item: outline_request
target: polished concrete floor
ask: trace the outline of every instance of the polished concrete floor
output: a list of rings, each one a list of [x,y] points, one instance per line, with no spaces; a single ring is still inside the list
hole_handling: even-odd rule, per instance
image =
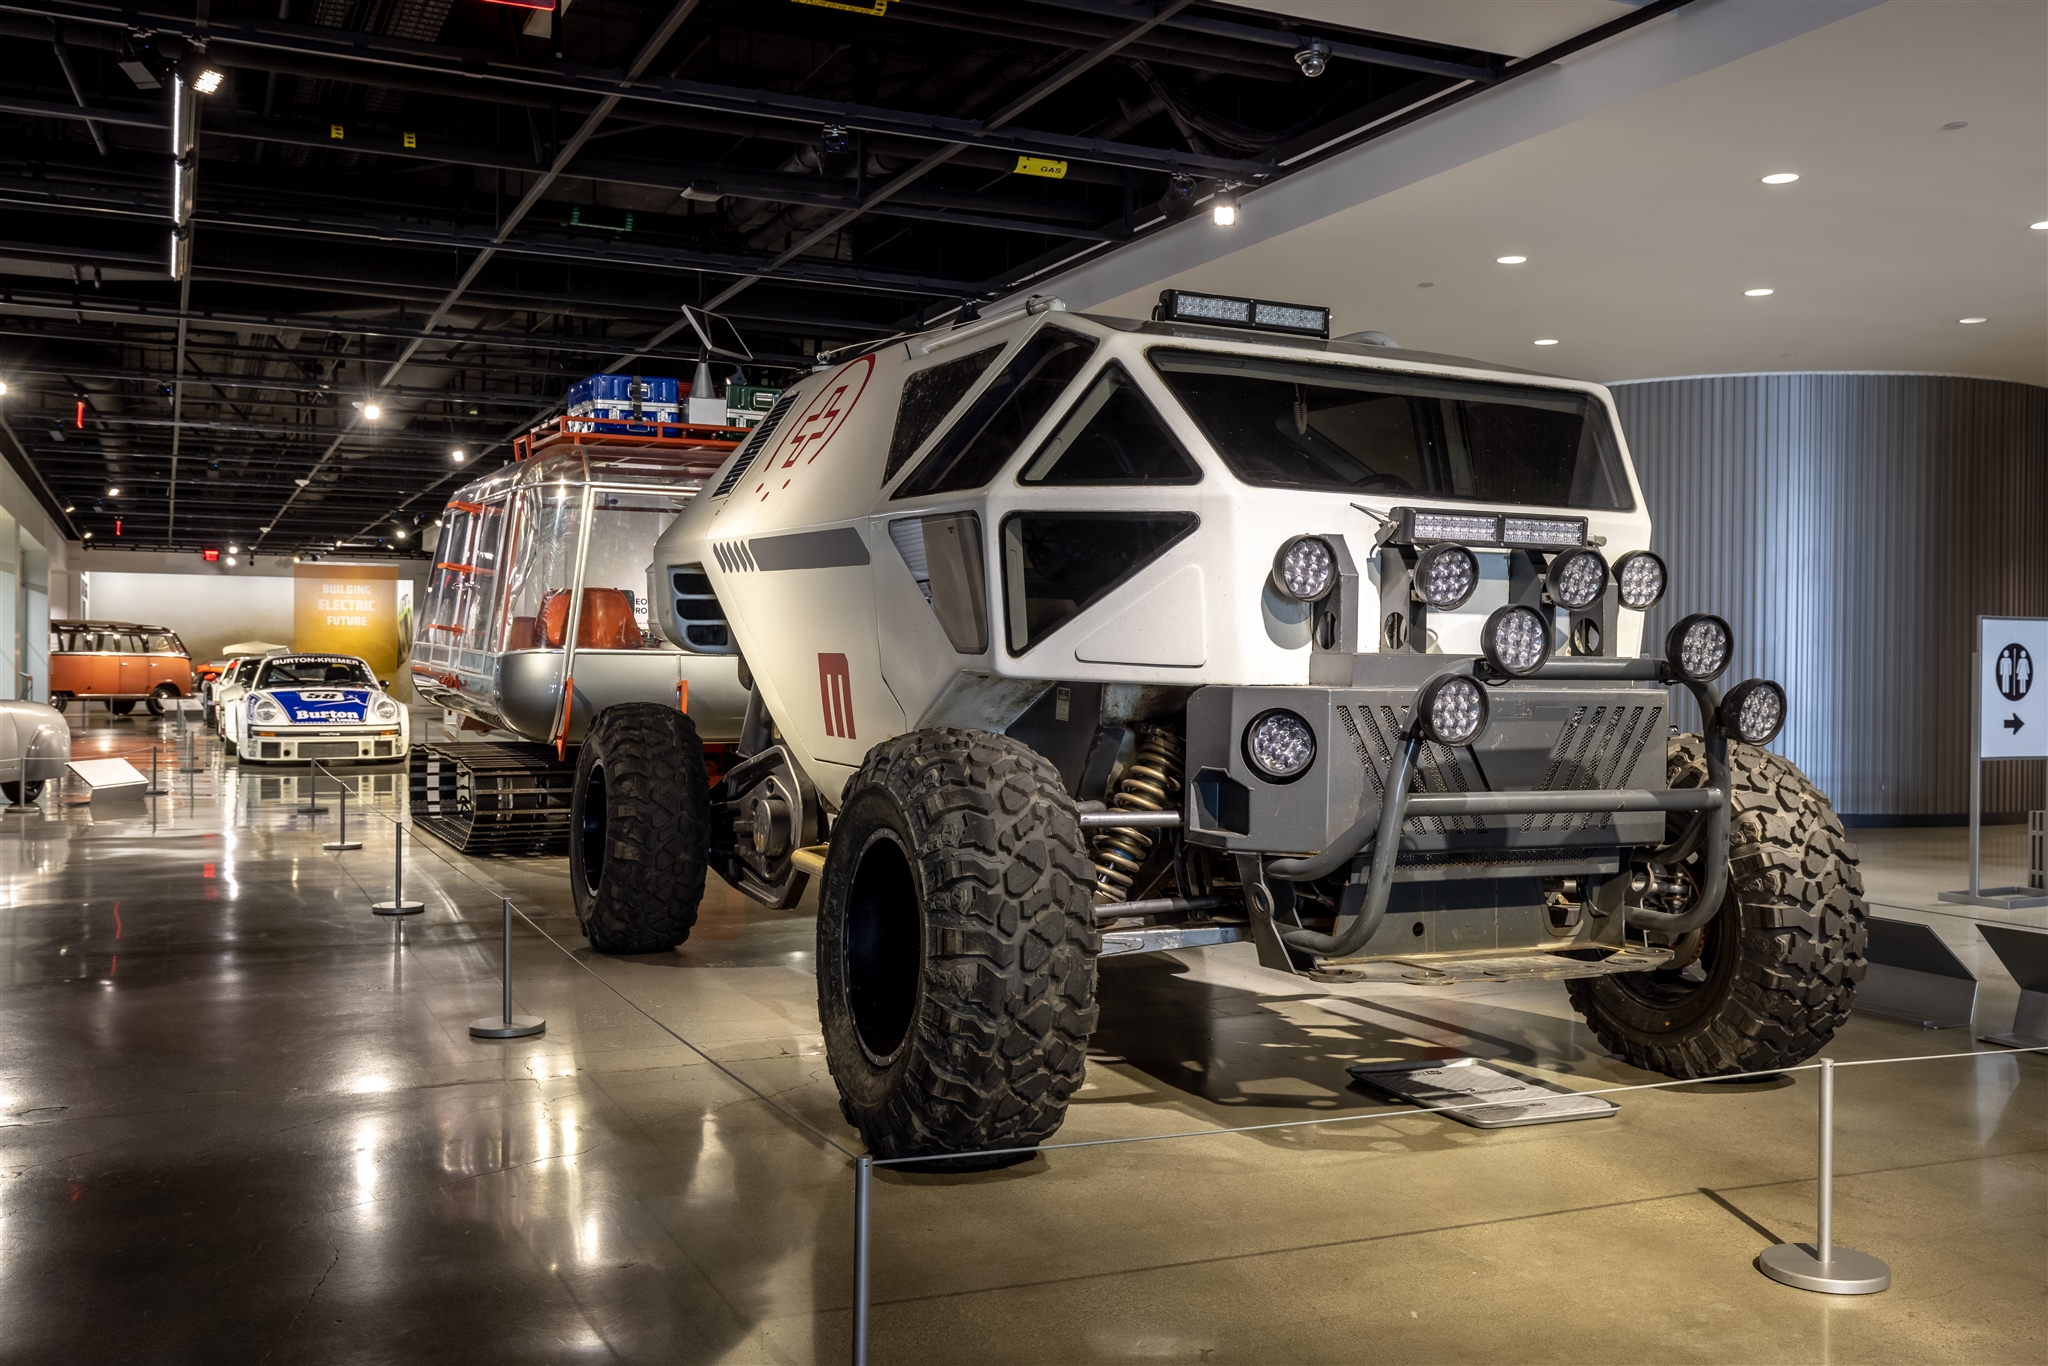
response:
[[[0,1360],[31,1362],[844,1362],[850,1326],[851,1183],[847,1158],[716,1071],[672,1029],[849,1149],[817,1037],[809,912],[765,913],[715,885],[696,935],[676,954],[594,958],[576,934],[560,860],[462,860],[419,840],[406,876],[428,911],[398,925],[367,913],[388,891],[402,775],[352,772],[350,818],[363,850],[330,854],[337,815],[301,816],[304,775],[243,773],[205,744],[165,797],[114,809],[59,794],[0,818],[6,899],[0,1039]],[[1809,1074],[1756,1085],[1702,1085],[1625,1095],[1614,1119],[1487,1132],[1428,1115],[1053,1153],[991,1176],[881,1175],[875,1188],[874,1362],[2012,1362],[2048,1361],[2048,1058],[1998,1056],[1850,1069],[1840,1074],[1837,1239],[1891,1263],[1895,1287],[1876,1297],[1835,1300],[1770,1283],[1751,1264],[1765,1244],[1812,1237],[1816,1088]],[[1603,1054],[1553,986],[1328,988],[1261,973],[1245,946],[1105,964],[1098,1051],[1063,1138],[1135,1135],[1381,1109],[1344,1082],[1349,1061],[1466,1052],[1588,1087],[1654,1080]],[[2004,1028],[2016,995],[1964,915],[1932,898],[1961,879],[1959,831],[1859,832],[1878,913],[1932,923],[1985,977],[1979,1022]],[[499,895],[511,895],[560,946],[521,923],[515,939],[517,1008],[548,1020],[539,1039],[481,1044],[465,1026],[498,1006]],[[1842,1061],[1972,1050],[1968,1033],[1857,1015],[1830,1051]],[[173,726],[95,716],[78,751],[146,756]],[[1987,842],[2001,882],[2025,855],[2017,830]]]

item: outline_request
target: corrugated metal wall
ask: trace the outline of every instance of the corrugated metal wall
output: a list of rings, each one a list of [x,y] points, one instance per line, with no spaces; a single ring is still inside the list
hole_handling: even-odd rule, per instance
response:
[[[1725,683],[1760,674],[1781,681],[1790,696],[1790,721],[1775,747],[1798,764],[1849,814],[1901,818],[1950,816],[1968,811],[1968,670],[1976,614],[2048,615],[2048,389],[1987,379],[1885,374],[1769,374],[1633,382],[1612,389],[1655,522],[1654,547],[1671,565],[1672,589],[1646,623],[1646,644],[1689,611],[1713,611],[1731,621],[1739,649]],[[1986,812],[2017,812],[2043,805],[2044,766],[2016,760],[1985,768]]]

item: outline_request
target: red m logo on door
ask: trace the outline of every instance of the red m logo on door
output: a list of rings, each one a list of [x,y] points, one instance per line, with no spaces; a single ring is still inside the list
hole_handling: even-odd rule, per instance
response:
[[[855,739],[855,729],[847,655],[819,653],[818,657],[823,717],[827,737]]]

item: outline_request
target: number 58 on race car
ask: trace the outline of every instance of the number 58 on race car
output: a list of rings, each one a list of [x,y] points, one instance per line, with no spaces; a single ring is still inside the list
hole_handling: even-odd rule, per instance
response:
[[[223,721],[229,746],[244,763],[307,761],[391,761],[406,758],[410,745],[408,710],[384,691],[385,687],[362,658],[331,654],[278,654],[262,659],[243,696],[224,708]]]

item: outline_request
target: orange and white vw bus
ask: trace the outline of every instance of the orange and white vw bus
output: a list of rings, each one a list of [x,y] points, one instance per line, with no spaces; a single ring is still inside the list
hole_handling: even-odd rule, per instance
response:
[[[62,620],[52,621],[49,656],[50,704],[62,712],[72,699],[105,701],[114,715],[130,714],[138,701],[146,704],[152,714],[161,715],[168,700],[195,695],[197,683],[188,653],[176,633],[164,627],[134,623]]]

